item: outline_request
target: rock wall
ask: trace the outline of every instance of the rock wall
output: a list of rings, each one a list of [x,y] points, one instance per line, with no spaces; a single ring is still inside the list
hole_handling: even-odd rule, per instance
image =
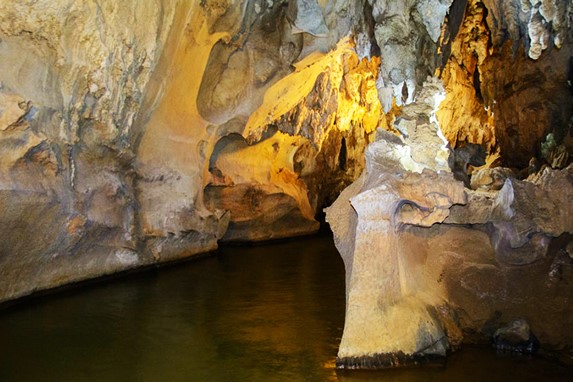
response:
[[[572,48],[571,25],[572,5],[566,1],[487,1],[469,0],[466,5],[465,16],[458,29],[445,33],[442,43],[444,65],[441,73],[446,89],[446,99],[438,113],[438,118],[446,136],[453,147],[468,143],[482,144],[492,154],[499,154],[501,163],[508,167],[524,169],[532,157],[541,158],[541,144],[549,132],[558,137],[558,144],[564,142],[570,149],[572,108],[571,75],[570,60]]]
[[[538,176],[525,181],[507,178],[501,187],[487,187],[477,190],[467,189],[448,172],[437,171],[414,161],[402,141],[388,133],[381,133],[379,140],[369,146],[366,153],[367,167],[362,177],[344,192],[327,211],[327,219],[333,229],[336,244],[345,263],[347,291],[345,325],[336,365],[341,368],[383,368],[416,364],[445,356],[448,349],[456,349],[462,342],[487,341],[502,324],[517,318],[526,318],[545,349],[562,350],[573,345],[573,338],[568,328],[572,319],[571,303],[573,299],[570,286],[573,279],[573,258],[570,250],[573,227],[568,217],[571,213],[568,201],[573,195],[573,164],[563,170],[546,169]]]
[[[384,124],[376,87],[380,59],[370,56],[371,25],[365,21],[365,2],[267,1],[191,1],[170,0],[113,2],[104,0],[5,2],[0,5],[0,218],[2,229],[0,252],[0,302],[45,289],[155,263],[170,261],[215,249],[219,240],[262,240],[313,233],[318,229],[317,214],[360,174],[364,165],[363,151],[380,122]]]
[[[0,301],[18,297],[35,291],[142,265],[151,262],[138,248],[136,215],[137,203],[134,186],[136,176],[133,170],[134,150],[131,138],[135,118],[175,18],[176,8],[165,2],[99,2],[87,1],[41,1],[33,2],[5,1],[0,4],[0,170],[0,275]]]
[[[569,155],[573,145],[571,130],[573,76],[571,26],[573,7],[569,1],[412,0],[404,1],[259,0],[151,1],[66,0],[9,1],[0,5],[0,303],[41,290],[138,267],[179,259],[216,248],[218,241],[256,241],[307,234],[318,230],[317,214],[343,192],[328,214],[347,268],[347,321],[339,355],[340,367],[396,365],[444,355],[447,348],[488,329],[497,320],[525,314],[543,343],[570,346],[572,337],[561,330],[570,324],[570,256],[568,207],[571,196]],[[461,177],[479,191],[466,189],[447,172],[448,143],[450,149],[480,148],[489,154],[487,165],[503,164],[519,169],[521,179],[531,174],[529,181],[507,180],[513,171],[484,169],[469,178],[469,161],[461,163]],[[535,158],[563,171],[540,170]],[[366,163],[363,152],[376,135],[380,139],[368,148]],[[357,180],[366,165],[367,173]]]

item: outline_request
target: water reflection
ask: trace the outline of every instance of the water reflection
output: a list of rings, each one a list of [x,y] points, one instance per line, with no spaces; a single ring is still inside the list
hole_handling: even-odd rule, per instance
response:
[[[33,301],[0,313],[0,381],[31,381],[46,380],[71,381],[134,380],[138,381],[315,380],[326,380],[336,375],[332,369],[325,369],[322,365],[333,362],[342,330],[344,311],[344,293],[343,266],[329,238],[324,237],[267,246],[225,248],[216,256],[134,276]]]
[[[218,255],[167,268],[29,301],[22,305],[0,311],[0,381],[344,381],[412,381],[513,380],[512,375],[520,381],[539,380],[570,380],[564,371],[554,365],[537,362],[497,359],[489,350],[465,351],[452,357],[446,369],[422,369],[376,373],[337,373],[334,369],[334,361],[342,330],[344,315],[344,272],[342,263],[328,236],[260,247],[235,247],[222,249]]]

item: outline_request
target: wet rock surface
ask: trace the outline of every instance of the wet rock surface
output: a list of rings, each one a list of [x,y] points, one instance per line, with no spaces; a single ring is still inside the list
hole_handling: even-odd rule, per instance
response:
[[[345,262],[347,279],[347,307],[345,328],[339,352],[342,367],[349,367],[350,360],[400,352],[413,357],[424,355],[445,356],[451,334],[454,347],[460,343],[460,333],[471,341],[476,340],[471,333],[480,333],[493,315],[527,317],[542,344],[549,349],[558,349],[572,342],[569,331],[572,275],[568,265],[552,265],[565,259],[567,239],[560,239],[573,231],[568,219],[561,219],[571,213],[565,200],[573,188],[570,166],[560,171],[546,169],[544,175],[535,183],[507,178],[501,190],[475,191],[466,188],[449,173],[440,173],[426,167],[416,174],[409,152],[401,150],[395,139],[380,134],[380,140],[368,146],[366,172],[359,181],[343,192],[335,204],[327,210],[327,220],[333,229],[336,244]],[[537,346],[533,339],[515,347],[526,353]],[[503,330],[498,333],[500,347],[512,344],[501,333],[511,333]],[[445,316],[431,314],[444,303],[449,314]],[[444,342],[439,347],[433,346],[437,340]]]
[[[504,326],[496,330],[493,336],[493,345],[497,350],[499,352],[504,352],[528,354],[533,354],[539,349],[539,342],[531,330],[526,320],[522,319],[517,319]]]

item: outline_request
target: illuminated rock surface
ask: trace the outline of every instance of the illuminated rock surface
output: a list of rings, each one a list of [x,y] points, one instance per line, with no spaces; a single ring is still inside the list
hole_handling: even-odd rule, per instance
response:
[[[0,302],[40,290],[146,265],[173,260],[216,249],[218,240],[254,241],[308,234],[318,231],[317,214],[360,174],[364,165],[363,152],[383,118],[376,88],[380,58],[371,56],[367,44],[355,49],[349,34],[353,30],[368,39],[362,3],[341,3],[327,9],[315,2],[302,1],[288,9],[283,1],[196,2],[175,0],[114,3],[94,0],[65,1],[9,2],[0,3],[0,226]],[[304,9],[310,4],[315,14],[325,12],[317,24]]]
[[[572,345],[571,335],[562,331],[571,325],[571,263],[570,224],[573,80],[571,25],[573,7],[569,1],[416,0],[402,1],[267,0],[203,1],[11,0],[0,2],[0,302],[73,282],[215,250],[219,241],[257,241],[316,233],[320,212],[343,192],[328,216],[347,266],[349,314],[340,352],[341,365],[356,366],[362,357],[379,356],[368,365],[389,366],[443,355],[448,345],[455,347],[472,331],[479,333],[499,310],[507,320],[524,315],[542,343]],[[448,172],[446,141],[454,152],[478,148],[487,154],[486,168],[476,169],[464,162],[462,178],[475,190],[466,189]],[[367,150],[368,172],[357,181],[365,166],[364,151],[377,135],[379,139]],[[512,169],[490,168],[501,164]]]
[[[558,144],[565,142],[571,152],[573,148],[570,132],[573,98],[570,86],[572,73],[570,57],[572,49],[571,28],[570,22],[562,19],[571,16],[573,9],[569,1],[488,1],[468,0],[465,17],[457,29],[451,27],[443,42],[444,66],[441,74],[446,90],[446,99],[437,115],[446,137],[454,147],[465,142],[481,144],[492,153],[500,152],[502,165],[514,168],[525,168],[532,157],[539,156],[540,145],[549,132],[558,137]],[[530,37],[542,33],[545,48],[541,49],[538,38]],[[555,18],[555,24],[547,23],[543,17]]]
[[[484,335],[489,321],[527,316],[543,344],[556,347],[571,343],[573,339],[567,328],[571,321],[573,295],[568,287],[573,281],[572,264],[564,249],[559,249],[566,237],[555,239],[566,233],[573,233],[569,200],[573,195],[573,164],[561,171],[547,170],[534,182],[508,179],[500,191],[473,191],[465,188],[448,173],[439,173],[421,166],[413,173],[409,152],[396,139],[387,134],[367,148],[367,172],[342,194],[332,207],[327,209],[327,219],[333,229],[336,244],[345,262],[347,282],[347,313],[338,362],[339,367],[391,367],[428,360],[435,356],[444,356],[449,345],[457,347],[462,339],[460,333]]]

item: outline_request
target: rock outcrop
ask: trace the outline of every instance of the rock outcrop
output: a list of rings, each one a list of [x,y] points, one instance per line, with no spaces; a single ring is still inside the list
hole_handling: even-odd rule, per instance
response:
[[[399,105],[411,103],[415,98],[416,92],[428,76],[432,74],[438,64],[437,57],[435,53],[443,22],[453,0],[414,0],[404,1],[368,0],[372,7],[372,14],[375,25],[375,40],[383,58],[378,86],[381,101],[386,112],[390,111],[393,103]]]
[[[345,191],[327,211],[327,220],[333,229],[336,244],[345,262],[347,282],[346,321],[337,364],[341,368],[365,368],[392,367],[421,362],[445,355],[449,347],[457,347],[465,336],[472,342],[477,335],[492,336],[487,331],[494,320],[526,317],[545,346],[556,349],[573,343],[568,327],[571,323],[573,292],[566,286],[573,282],[573,264],[564,251],[573,229],[569,199],[573,197],[573,164],[560,172],[546,168],[536,179],[520,181],[508,176],[501,188],[475,191],[466,188],[449,173],[415,162],[403,142],[388,133],[382,133],[366,150],[367,167],[362,177]]]
[[[262,240],[315,232],[319,228],[315,216],[319,208],[332,202],[343,188],[357,178],[364,166],[363,153],[380,121],[381,111],[375,86],[379,60],[359,60],[350,39],[340,41],[336,49],[329,53],[312,55],[297,63],[294,72],[267,89],[263,103],[245,123],[237,122],[241,136],[237,133],[221,136],[210,159],[209,170],[212,177],[205,191],[206,200],[212,207],[231,211],[231,225],[223,240]]]

